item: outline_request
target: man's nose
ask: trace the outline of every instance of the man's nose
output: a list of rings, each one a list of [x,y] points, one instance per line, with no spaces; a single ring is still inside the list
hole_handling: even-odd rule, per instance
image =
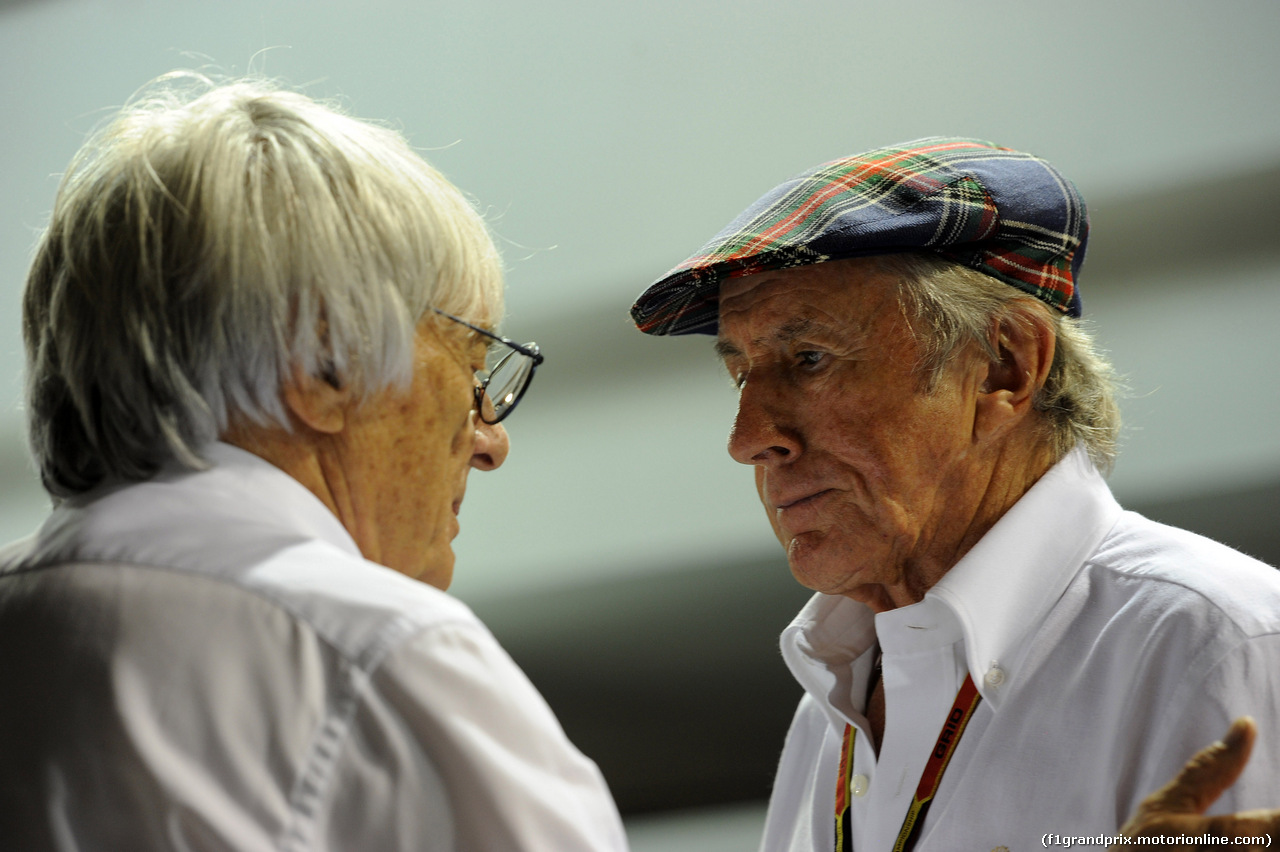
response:
[[[789,427],[785,402],[767,382],[748,380],[739,392],[737,413],[728,439],[728,450],[732,458],[742,464],[772,466],[795,458],[801,450],[801,445],[795,430]]]
[[[470,465],[479,470],[493,470],[501,466],[509,453],[510,446],[509,437],[504,427],[500,424],[488,424],[476,418],[476,440]]]

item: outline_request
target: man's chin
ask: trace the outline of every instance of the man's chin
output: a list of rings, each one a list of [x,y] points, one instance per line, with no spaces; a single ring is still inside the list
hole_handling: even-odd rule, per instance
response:
[[[788,564],[794,578],[803,586],[814,591],[829,594],[838,594],[843,580],[847,579],[846,573],[826,559],[821,546],[802,535],[791,539],[786,545]]]
[[[807,541],[804,535],[792,539],[787,547],[788,564],[793,576],[799,584],[817,593],[843,596],[866,604],[877,612],[893,608],[884,586],[876,582],[863,582],[858,568],[852,564],[845,553],[833,554],[818,540]]]
[[[415,579],[446,592],[451,584],[453,578],[455,563],[455,557],[451,544],[443,548],[435,549],[430,555],[420,571],[412,575]]]

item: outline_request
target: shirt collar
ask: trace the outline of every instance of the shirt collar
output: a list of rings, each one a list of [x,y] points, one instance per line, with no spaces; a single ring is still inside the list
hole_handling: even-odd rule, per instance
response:
[[[782,656],[795,678],[814,699],[835,727],[839,728],[849,721],[851,712],[861,709],[851,706],[852,684],[866,681],[874,663],[870,652],[876,641],[874,614],[868,606],[848,598],[817,593],[812,597],[782,634],[780,641]]]
[[[214,572],[235,570],[292,544],[318,539],[359,558],[360,551],[348,532],[326,506],[302,484],[262,458],[223,442],[206,446],[202,454],[211,467],[199,472],[172,465],[144,482],[107,485],[62,502],[23,548],[20,565],[78,560],[130,562]]]
[[[949,608],[960,624],[966,643],[967,666],[985,699],[998,708],[1002,685],[1016,680],[1029,637],[1044,618],[1123,512],[1085,450],[1077,447],[1050,469],[926,595]]]
[[[916,605],[884,614],[892,619],[924,617],[934,622],[955,619],[965,643],[967,665],[985,699],[999,707],[1001,686],[1017,676],[1026,638],[1043,619],[1087,558],[1117,521],[1122,510],[1084,450],[1075,449],[1053,466]],[[795,678],[837,724],[843,724],[836,710],[846,710],[850,685],[872,666],[870,651],[876,641],[876,616],[868,606],[844,597],[816,594],[781,635],[781,651]],[[999,674],[988,679],[994,665]]]

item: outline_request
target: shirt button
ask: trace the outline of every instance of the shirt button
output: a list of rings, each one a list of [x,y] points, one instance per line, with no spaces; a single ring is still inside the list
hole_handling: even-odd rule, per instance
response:
[[[856,797],[862,797],[866,795],[869,790],[870,779],[866,776],[861,774],[855,774],[850,781],[850,786],[852,794]]]
[[[993,687],[998,686],[1004,682],[1005,678],[1005,672],[998,664],[992,664],[988,670],[984,678],[985,685]]]

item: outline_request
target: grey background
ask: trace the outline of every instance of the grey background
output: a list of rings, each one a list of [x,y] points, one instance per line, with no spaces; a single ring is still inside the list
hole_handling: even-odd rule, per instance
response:
[[[943,133],[981,137],[1046,156],[1074,179],[1090,202],[1094,233],[1082,283],[1086,311],[1128,382],[1126,443],[1111,483],[1125,504],[1280,562],[1280,401],[1274,367],[1280,288],[1280,6],[1273,0],[1010,2],[644,2],[221,2],[10,0],[0,5],[0,536],[11,539],[32,530],[47,508],[22,447],[19,301],[30,249],[50,207],[58,175],[89,129],[148,80],[175,67],[265,73],[398,127],[485,211],[502,243],[509,279],[508,333],[541,343],[549,358],[511,427],[513,453],[501,471],[474,476],[463,513],[455,594],[474,605],[542,689],[574,738],[606,771],[638,850],[737,849],[754,846],[776,756],[797,694],[776,653],[775,637],[807,595],[790,577],[754,497],[750,473],[723,452],[734,396],[705,339],[651,340],[630,329],[625,312],[635,295],[773,184],[813,164],[890,142]]]

